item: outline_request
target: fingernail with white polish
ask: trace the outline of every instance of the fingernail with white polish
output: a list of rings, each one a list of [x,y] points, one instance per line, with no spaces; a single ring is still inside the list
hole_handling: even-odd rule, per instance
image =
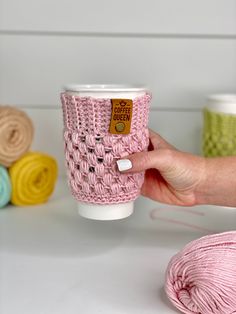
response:
[[[128,170],[132,168],[132,162],[128,159],[120,159],[122,160],[118,160],[117,163],[117,164],[119,171],[123,171]]]

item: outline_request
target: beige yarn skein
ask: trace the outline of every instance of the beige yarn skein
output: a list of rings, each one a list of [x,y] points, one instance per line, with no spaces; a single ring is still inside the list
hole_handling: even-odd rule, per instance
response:
[[[28,151],[32,143],[34,132],[33,124],[31,120],[27,114],[21,110],[13,107],[7,106],[0,106],[0,164],[6,167],[12,166],[10,165],[17,160],[24,154]]]

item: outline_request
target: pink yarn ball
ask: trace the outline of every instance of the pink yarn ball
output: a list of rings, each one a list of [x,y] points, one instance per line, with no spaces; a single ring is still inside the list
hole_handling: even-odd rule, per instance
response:
[[[166,280],[165,289],[168,296],[173,305],[179,309],[182,313],[191,314],[231,314],[236,313],[236,231],[234,231],[206,236],[196,240],[188,244],[177,254],[171,259],[166,272]]]

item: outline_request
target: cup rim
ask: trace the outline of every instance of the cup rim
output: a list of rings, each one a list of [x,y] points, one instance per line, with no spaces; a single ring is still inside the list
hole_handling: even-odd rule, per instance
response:
[[[144,92],[148,90],[148,87],[144,85],[138,84],[68,84],[63,87],[64,91],[69,92]]]
[[[209,101],[223,102],[232,103],[236,103],[236,94],[232,94],[228,93],[229,94],[213,94],[208,96],[207,99]]]

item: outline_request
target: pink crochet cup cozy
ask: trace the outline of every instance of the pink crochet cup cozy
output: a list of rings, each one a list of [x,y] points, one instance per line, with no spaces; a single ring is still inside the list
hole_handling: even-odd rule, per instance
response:
[[[133,153],[147,150],[149,141],[148,122],[148,117],[151,95],[145,87],[120,85],[71,85],[66,87],[61,95],[61,99],[63,111],[65,155],[68,181],[72,194],[78,202],[78,211],[81,216],[92,219],[105,220],[111,220],[124,218],[132,214],[134,201],[140,194],[140,190],[144,179],[144,173],[127,174],[119,172],[116,163],[118,159]]]

